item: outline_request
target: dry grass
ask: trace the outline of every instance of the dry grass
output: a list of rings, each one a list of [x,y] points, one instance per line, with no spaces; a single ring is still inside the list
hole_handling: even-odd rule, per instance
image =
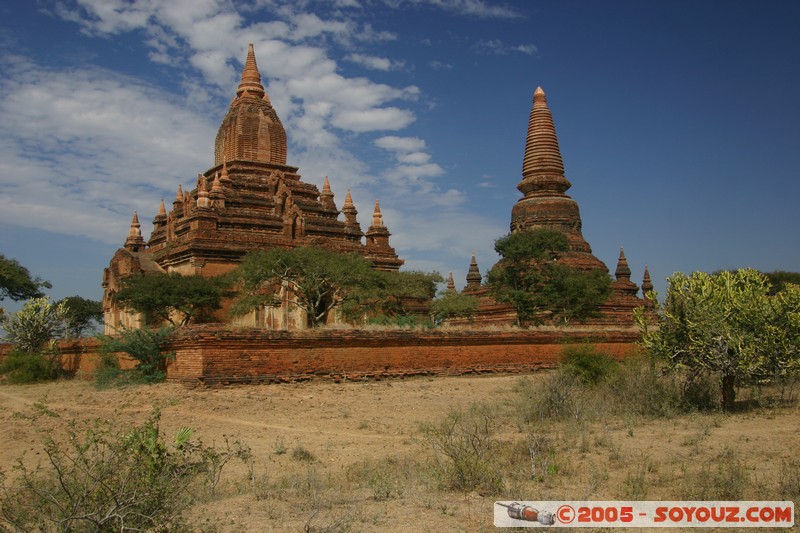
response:
[[[635,397],[614,379],[595,387],[582,387],[553,371],[521,378],[513,376],[460,377],[364,383],[267,385],[211,390],[187,389],[170,383],[99,392],[84,382],[0,387],[0,419],[8,443],[0,452],[0,467],[8,474],[16,456],[33,465],[38,461],[42,431],[59,439],[71,419],[89,420],[113,417],[121,428],[141,420],[155,406],[162,408],[162,428],[167,435],[182,426],[192,426],[206,445],[240,442],[251,452],[251,462],[233,460],[225,465],[211,493],[198,497],[185,516],[198,530],[226,532],[249,530],[299,531],[492,531],[492,503],[497,499],[537,500],[558,499],[777,499],[800,500],[800,464],[795,457],[800,416],[799,406],[759,407],[732,414],[693,411],[674,406],[649,412],[632,404]],[[626,379],[638,388],[652,378],[643,371],[627,369]],[[38,418],[34,428],[27,418],[37,402],[56,415]]]

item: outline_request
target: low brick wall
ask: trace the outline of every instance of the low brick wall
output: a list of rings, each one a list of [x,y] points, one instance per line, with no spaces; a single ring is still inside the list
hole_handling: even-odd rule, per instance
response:
[[[68,376],[74,376],[83,379],[90,379],[100,360],[100,344],[96,338],[81,338],[79,339],[63,340],[59,342],[59,349],[61,353],[62,366]],[[122,368],[132,368],[137,362],[130,358],[126,354],[117,353]],[[0,343],[0,361],[12,350],[13,346],[7,343]]]
[[[173,335],[168,350],[176,352],[176,359],[168,364],[167,379],[192,385],[222,386],[227,384],[301,381],[317,378],[331,379],[336,381],[393,378],[420,375],[448,375],[490,373],[520,373],[555,367],[565,346],[589,342],[619,359],[635,351],[640,332],[632,330],[590,330],[560,329],[548,331],[494,331],[490,330],[420,331],[307,330],[290,332],[259,329],[232,329],[224,326],[206,325],[180,329]],[[60,342],[65,370],[79,377],[90,378],[99,361],[99,344],[95,338]],[[0,358],[10,350],[10,345],[0,345]],[[135,362],[122,356],[123,367],[131,367]]]
[[[601,331],[557,330],[551,331],[401,331],[321,330],[287,332],[258,329],[231,329],[219,327],[203,326],[183,329],[175,334],[169,348],[176,352],[176,358],[168,367],[168,380],[215,386],[238,383],[298,381],[322,377],[335,380],[377,379],[418,375],[446,375],[499,372],[526,372],[555,366],[565,345],[589,342],[618,358],[628,356],[634,349],[640,334],[633,330]]]

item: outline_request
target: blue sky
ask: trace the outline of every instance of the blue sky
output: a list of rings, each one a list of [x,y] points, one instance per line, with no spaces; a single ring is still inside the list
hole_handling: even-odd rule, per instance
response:
[[[289,163],[299,167],[305,181],[320,185],[328,174],[339,207],[350,188],[364,226],[369,220],[374,199],[379,197],[392,242],[408,268],[452,272],[461,287],[473,250],[483,273],[494,263],[493,241],[507,232],[519,180],[532,92],[541,84],[553,114],[572,195],[581,207],[585,238],[612,271],[622,245],[638,284],[646,262],[661,294],[671,272],[743,267],[800,271],[797,200],[800,196],[800,4],[793,2],[683,1],[641,2],[438,0],[134,0],[11,0],[0,7],[0,251],[53,283],[52,298],[79,295],[100,300],[102,270],[126,236],[133,209],[139,212],[146,238],[162,197],[169,203],[179,183],[190,184],[213,163],[213,139],[237,85],[248,42],[253,42],[263,81],[289,136]]]

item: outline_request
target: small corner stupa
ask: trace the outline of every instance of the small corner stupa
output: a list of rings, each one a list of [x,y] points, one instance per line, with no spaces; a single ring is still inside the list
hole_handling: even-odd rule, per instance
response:
[[[193,190],[187,191],[179,184],[169,213],[162,201],[153,220],[153,230],[147,242],[142,238],[138,216],[135,212],[127,240],[114,256],[103,276],[104,295],[103,302],[106,333],[113,333],[121,327],[139,327],[139,317],[118,305],[115,298],[126,277],[161,272],[211,277],[233,270],[248,252],[281,247],[318,246],[344,253],[357,253],[371,260],[375,269],[398,270],[403,263],[389,243],[390,234],[377,202],[372,224],[365,235],[358,222],[356,209],[349,190],[342,211],[344,220],[340,220],[329,178],[325,176],[322,192],[315,185],[302,181],[297,167],[287,165],[287,137],[284,127],[265,90],[252,43],[248,47],[240,82],[216,136],[214,148],[214,166],[198,175]],[[265,309],[239,321],[243,325],[288,329],[304,328],[303,313],[286,303],[279,309]]]

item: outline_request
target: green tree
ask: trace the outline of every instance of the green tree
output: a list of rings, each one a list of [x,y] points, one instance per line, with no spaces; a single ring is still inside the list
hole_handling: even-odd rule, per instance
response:
[[[790,284],[800,285],[800,272],[774,271],[772,272],[765,272],[763,273],[768,279],[772,287],[771,293],[774,294],[784,289]]]
[[[146,328],[126,329],[115,336],[100,336],[101,365],[95,376],[102,385],[108,382],[122,383],[127,382],[149,383],[162,382],[166,377],[166,371],[167,361],[174,359],[175,353],[166,351],[170,335],[175,327],[163,327],[156,329]],[[127,370],[121,370],[117,353],[124,353],[138,362],[134,368]]]
[[[24,267],[16,260],[7,258],[0,253],[0,301],[7,298],[17,301],[43,297],[44,295],[40,289],[44,288],[48,289],[52,287],[50,282],[42,280],[37,277],[32,277],[28,269]]]
[[[596,314],[598,308],[611,294],[610,277],[602,270],[580,270],[558,262],[560,255],[568,250],[568,239],[563,233],[551,230],[530,230],[510,234],[495,241],[495,249],[503,258],[488,274],[488,286],[495,300],[512,304],[516,309],[519,323],[529,322],[541,323],[548,317],[565,321],[585,319]]]
[[[202,322],[210,320],[213,312],[221,307],[221,300],[225,296],[229,280],[226,276],[207,278],[197,275],[184,276],[176,273],[164,274],[159,273],[127,278],[122,289],[116,295],[117,301],[129,308],[144,315],[145,322],[150,325],[156,325],[167,322],[176,327],[186,325],[191,321]]]
[[[306,313],[309,327],[315,327],[324,324],[331,310],[340,306],[346,306],[353,312],[361,306],[365,306],[375,295],[382,282],[382,278],[371,266],[371,262],[358,254],[343,254],[316,247],[301,247],[292,249],[275,248],[271,250],[248,254],[234,273],[234,278],[241,282],[242,292],[231,310],[235,314],[244,314],[265,305],[278,305],[281,292],[288,288],[294,296],[294,304]]]
[[[58,376],[61,370],[57,340],[64,335],[65,306],[51,303],[47,297],[29,299],[17,313],[3,314],[0,323],[5,331],[3,339],[14,345],[13,351],[0,363],[0,373],[7,374],[12,382],[22,383],[52,379]]]
[[[725,271],[714,274],[699,272],[688,275],[677,273],[670,277],[667,296],[653,325],[641,310],[637,314],[637,320],[643,332],[642,343],[651,353],[665,360],[670,368],[685,368],[698,373],[709,372],[720,376],[723,408],[729,409],[734,405],[737,385],[741,383],[761,383],[796,376],[800,368],[800,286],[790,285],[776,295],[770,294],[770,284],[765,276],[752,269],[744,269],[733,272]]]
[[[56,340],[64,336],[64,319],[66,315],[66,310],[63,304],[54,304],[46,297],[30,299],[18,312],[4,315],[2,325],[6,332],[3,338],[15,346],[16,350],[29,354],[38,354],[50,348]]]
[[[432,320],[437,324],[449,318],[473,318],[479,301],[474,296],[454,291],[445,291],[436,299],[432,303],[430,312]]]
[[[79,296],[71,296],[61,300],[57,303],[65,307],[65,328],[67,336],[73,338],[79,338],[86,332],[95,330],[96,326],[102,324],[103,320],[103,311],[101,302],[93,300],[86,299]]]
[[[351,299],[342,306],[342,313],[350,319],[357,320],[365,316],[397,323],[398,319],[402,321],[408,319],[413,323],[424,317],[431,302],[436,293],[436,285],[444,280],[438,272],[406,271],[373,271],[375,282],[362,287],[358,287]]]

